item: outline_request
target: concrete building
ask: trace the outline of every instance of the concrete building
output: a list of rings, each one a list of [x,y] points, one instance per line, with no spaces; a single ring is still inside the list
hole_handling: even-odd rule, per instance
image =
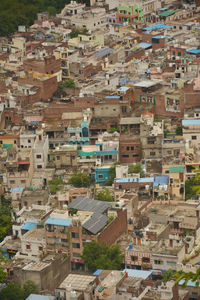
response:
[[[33,148],[34,166],[34,168],[35,170],[44,169],[46,168],[48,160],[48,151],[49,147],[48,136],[44,136],[43,130],[38,130],[36,133],[36,137],[35,142]]]

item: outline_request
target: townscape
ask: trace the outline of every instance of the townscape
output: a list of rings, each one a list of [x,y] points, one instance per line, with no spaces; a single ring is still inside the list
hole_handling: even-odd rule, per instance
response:
[[[0,38],[0,262],[0,300],[6,300],[137,300],[199,300],[200,296],[199,278],[192,280],[191,274],[198,274],[200,266],[200,50],[200,1],[168,0],[91,0],[81,2],[67,1],[59,12],[52,6],[46,11],[38,11],[36,20],[29,26],[17,23],[16,30]],[[178,274],[182,274],[189,279],[176,280]]]

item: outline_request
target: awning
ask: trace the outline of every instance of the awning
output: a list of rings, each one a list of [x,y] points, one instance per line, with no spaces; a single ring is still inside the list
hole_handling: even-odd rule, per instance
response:
[[[18,161],[18,164],[21,165],[26,165],[30,164],[30,161]]]

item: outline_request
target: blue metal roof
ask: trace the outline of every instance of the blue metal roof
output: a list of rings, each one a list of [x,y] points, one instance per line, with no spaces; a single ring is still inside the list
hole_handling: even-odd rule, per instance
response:
[[[113,150],[111,151],[96,151],[96,155],[98,156],[111,155],[117,155],[118,153],[118,151],[117,150]]]
[[[156,39],[165,38],[167,36],[163,35],[156,35],[158,36],[154,36],[151,38]]]
[[[187,120],[182,120],[182,125],[185,126],[196,125],[200,125],[200,119],[185,119]]]
[[[144,280],[148,278],[153,272],[153,270],[146,271],[133,269],[124,269],[123,271],[127,273],[129,275],[127,276],[134,277],[144,279]]]
[[[73,222],[69,219],[65,219],[53,218],[48,218],[45,223],[45,224],[52,225],[65,226],[67,227],[71,225],[72,223]]]
[[[100,275],[103,270],[104,269],[98,269],[92,274],[96,276]]]
[[[114,50],[110,48],[107,48],[103,49],[95,53],[94,56],[101,57],[103,57],[107,55],[112,53],[113,51],[114,53]]]
[[[119,88],[118,91],[121,92],[125,92],[131,88],[129,87],[127,87],[123,86]]]
[[[35,227],[37,224],[36,222],[27,222],[21,226],[22,231],[23,230],[27,230],[28,231]]]
[[[194,55],[200,54],[200,49],[198,49],[192,48],[194,49],[190,49],[186,51],[187,53],[192,54],[196,54]]]
[[[28,300],[53,300],[56,298],[54,296],[50,296],[35,294],[31,294],[25,299]]]
[[[25,189],[22,187],[14,187],[16,188],[11,188],[10,190],[11,194],[13,192],[21,192]]]
[[[195,287],[196,286],[196,282],[191,280],[188,280],[187,285],[189,287]],[[180,280],[178,284],[181,285],[183,285],[185,281],[183,278],[182,280]]]
[[[148,27],[143,28],[143,30],[147,31],[152,30],[167,29],[174,27],[173,26],[162,24],[164,23],[158,23],[160,24],[156,24]]]
[[[154,181],[154,185],[155,187],[159,185],[168,185],[169,180],[169,176],[155,176]]]
[[[105,99],[119,99],[121,97],[117,95],[115,96],[106,96]]]
[[[151,182],[153,183],[154,182],[154,178],[153,177],[147,178],[130,177],[124,177],[122,178],[115,178],[115,183],[129,183],[127,182],[133,183],[137,183],[135,182],[142,183],[150,183],[148,182],[152,183]]]
[[[138,44],[142,49],[147,49],[153,46],[152,45],[151,43],[144,42],[142,42]]]

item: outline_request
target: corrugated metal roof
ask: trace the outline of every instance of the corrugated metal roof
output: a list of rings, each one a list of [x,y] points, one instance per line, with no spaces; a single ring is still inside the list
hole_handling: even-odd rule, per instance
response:
[[[100,275],[103,270],[104,269],[98,269],[92,274],[96,276]]]
[[[116,95],[117,96],[106,96],[105,99],[120,99],[120,96]]]
[[[154,178],[153,177],[147,178],[131,177],[124,177],[122,178],[117,178],[115,179],[115,183],[138,183],[136,182],[141,183],[152,183],[154,182]]]
[[[196,287],[196,281],[188,280],[187,285],[189,287]],[[185,281],[183,278],[182,280],[180,280],[178,284],[181,285],[183,285]]]
[[[145,280],[146,279],[153,273],[153,270],[146,271],[133,269],[124,269],[123,271],[127,273],[129,277],[132,277],[141,278]]]
[[[174,27],[173,26],[162,24],[164,23],[158,23],[160,24],[155,24],[151,26],[143,28],[143,30],[148,31],[154,30],[167,29]]]
[[[68,205],[68,208],[73,208],[79,210],[88,211],[93,212],[102,213],[107,210],[110,206],[110,203],[103,201],[96,200],[82,197],[77,197],[77,199],[76,199]]]
[[[27,222],[21,226],[21,229],[24,230],[30,230],[36,226],[38,224],[35,222]]]
[[[97,151],[96,154],[97,156],[112,155],[117,155],[118,153],[118,151],[116,150],[109,150],[111,151],[108,150],[106,151]]]
[[[184,173],[184,166],[173,166],[175,167],[170,167],[169,170],[170,173]]]
[[[182,120],[182,125],[185,126],[196,125],[200,125],[200,119],[188,119],[186,120]]]
[[[169,180],[169,176],[155,176],[154,179],[154,186],[163,185],[168,185]]]
[[[131,88],[129,87],[127,87],[123,86],[119,88],[118,91],[119,92],[125,92]]]
[[[36,294],[31,294],[25,299],[28,300],[55,300],[55,297],[53,296],[40,295]]]
[[[69,219],[52,218],[51,218],[48,218],[45,223],[45,224],[52,225],[65,226],[67,227],[71,225],[72,223],[73,222]]]
[[[16,188],[11,188],[10,190],[11,194],[13,192],[21,192],[25,189],[22,187],[14,187]]]
[[[112,53],[113,51],[114,53],[114,50],[110,48],[107,48],[103,49],[95,53],[94,56],[101,57],[103,57],[107,55]]]
[[[86,222],[82,224],[82,227],[87,230],[93,234],[97,234],[98,232],[102,230],[102,228],[106,225],[108,221],[108,217],[102,214],[98,213],[94,213]]]
[[[192,48],[194,49],[190,49],[186,51],[187,53],[192,54],[196,54],[194,55],[200,54],[200,49],[198,49]]]
[[[177,10],[165,11],[160,13],[159,16],[163,17],[167,17],[172,15],[182,10],[180,9],[175,9]]]
[[[152,47],[152,44],[150,43],[144,42],[142,42],[138,44],[142,49],[148,49]]]

